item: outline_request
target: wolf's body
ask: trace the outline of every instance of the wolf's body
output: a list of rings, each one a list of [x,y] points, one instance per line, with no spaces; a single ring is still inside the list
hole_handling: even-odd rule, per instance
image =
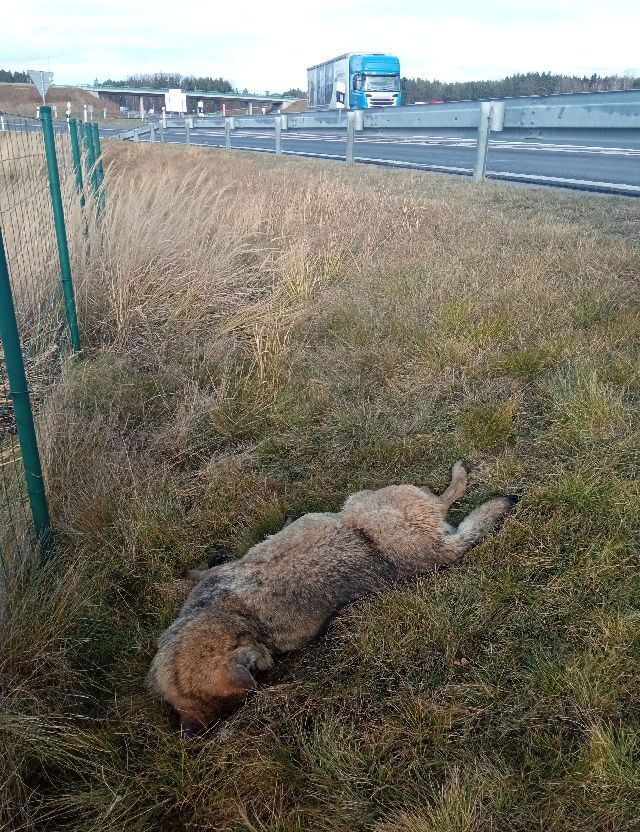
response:
[[[450,504],[464,495],[466,484],[466,467],[460,462],[453,467],[451,484],[439,498],[426,489],[410,485],[389,486],[375,491],[362,491],[349,497],[340,513],[309,513],[250,550],[242,559],[213,567],[195,575],[202,578],[189,595],[175,622],[163,633],[148,677],[151,689],[178,710],[186,734],[239,706],[256,683],[253,674],[272,665],[274,656],[296,649],[319,635],[339,609],[396,581],[424,574],[455,561],[482,539],[509,510],[515,501],[507,496],[493,499],[471,512],[457,530],[445,522]]]

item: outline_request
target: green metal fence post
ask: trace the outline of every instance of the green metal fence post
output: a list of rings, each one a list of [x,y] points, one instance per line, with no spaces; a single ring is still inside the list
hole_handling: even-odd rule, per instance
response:
[[[91,187],[96,204],[98,204],[98,172],[96,168],[96,150],[93,141],[93,131],[89,122],[87,122],[84,127],[84,138],[87,145],[87,155],[89,163],[89,175],[91,178]]]
[[[69,127],[73,162],[76,180],[77,189],[80,196],[81,207],[84,207],[85,202],[83,181],[80,148],[78,138],[77,124],[75,118],[69,118]]]
[[[88,189],[90,186],[90,167],[88,161],[88,150],[83,129],[83,125],[81,121],[77,121],[77,136],[80,153],[81,163],[81,173],[83,170],[83,161],[84,165],[83,182],[86,183],[83,187]],[[86,200],[87,191],[83,190],[83,195]]]
[[[93,138],[97,169],[98,182],[101,187],[104,179],[104,173],[102,161],[102,154],[99,133],[99,127],[97,123],[93,123],[92,127],[93,133]]]
[[[45,489],[26,377],[18,328],[1,228],[0,230],[0,333],[17,431],[21,452],[28,495],[36,536],[44,553],[51,545],[51,529]]]
[[[81,154],[81,160],[82,158],[83,146],[84,136],[82,126],[82,122],[77,121],[77,134],[78,142]]]
[[[97,179],[99,190],[99,203],[101,210],[104,210],[105,204],[104,183],[104,173],[102,159],[102,154],[99,133],[99,127],[97,123],[93,123],[92,127],[93,133],[94,147],[96,162]]]
[[[66,233],[54,136],[50,107],[43,105],[40,109],[49,180],[49,184],[52,203],[57,244],[59,256],[61,280],[64,294],[65,310],[70,332],[71,341],[74,352],[80,353],[81,349],[69,254]]]
[[[92,125],[88,122],[84,124],[85,137],[85,141],[87,148],[89,167],[89,173],[91,180],[94,197],[97,206],[98,205],[99,193],[96,165],[96,157],[93,136]]]

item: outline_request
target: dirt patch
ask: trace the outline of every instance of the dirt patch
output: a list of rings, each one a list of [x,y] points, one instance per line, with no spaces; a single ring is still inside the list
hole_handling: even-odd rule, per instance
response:
[[[68,102],[71,102],[71,116],[78,117],[82,115],[84,104],[93,105],[96,115],[102,116],[102,110],[106,106],[108,117],[116,117],[120,115],[119,107],[111,101],[101,99],[90,91],[74,87],[52,85],[46,93],[46,101],[48,105],[57,107],[59,117],[63,117]],[[41,104],[41,98],[34,84],[15,84],[1,83],[0,88],[0,111],[11,114],[35,116],[37,107]]]

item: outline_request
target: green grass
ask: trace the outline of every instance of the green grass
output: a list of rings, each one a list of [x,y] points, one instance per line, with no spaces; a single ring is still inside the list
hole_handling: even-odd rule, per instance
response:
[[[640,657],[638,341],[637,203],[466,182],[412,174],[232,155],[164,148],[119,148],[113,155],[100,263],[88,268],[79,296],[89,354],[68,368],[43,414],[40,427],[59,549],[47,568],[16,569],[9,575],[2,611],[0,740],[3,746],[0,817],[7,829],[262,832],[576,832],[640,830]],[[450,464],[463,455],[474,464],[468,495],[451,513],[454,522],[493,492],[520,493],[523,498],[506,525],[455,567],[358,603],[339,615],[324,638],[278,662],[249,703],[232,719],[191,743],[181,742],[170,711],[145,692],[144,679],[159,631],[171,621],[185,593],[184,572],[215,551],[239,555],[294,514],[336,509],[352,490],[403,481],[445,488]],[[164,153],[173,160],[164,184],[148,174]],[[144,194],[144,236],[137,235],[139,194]],[[168,260],[153,261],[156,239],[164,240]]]

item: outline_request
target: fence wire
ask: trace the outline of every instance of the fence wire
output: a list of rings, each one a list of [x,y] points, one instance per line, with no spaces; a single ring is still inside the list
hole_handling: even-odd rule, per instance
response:
[[[39,119],[3,114],[0,136],[0,221],[32,407],[35,416],[41,408],[71,348],[60,278],[60,268],[42,127]],[[4,346],[0,345],[0,556],[6,558],[10,553],[26,555],[32,542],[32,524],[13,407],[9,391]],[[72,155],[66,125],[56,126],[55,141],[61,189],[72,263],[80,258],[84,235],[75,233],[83,224],[75,183]]]

